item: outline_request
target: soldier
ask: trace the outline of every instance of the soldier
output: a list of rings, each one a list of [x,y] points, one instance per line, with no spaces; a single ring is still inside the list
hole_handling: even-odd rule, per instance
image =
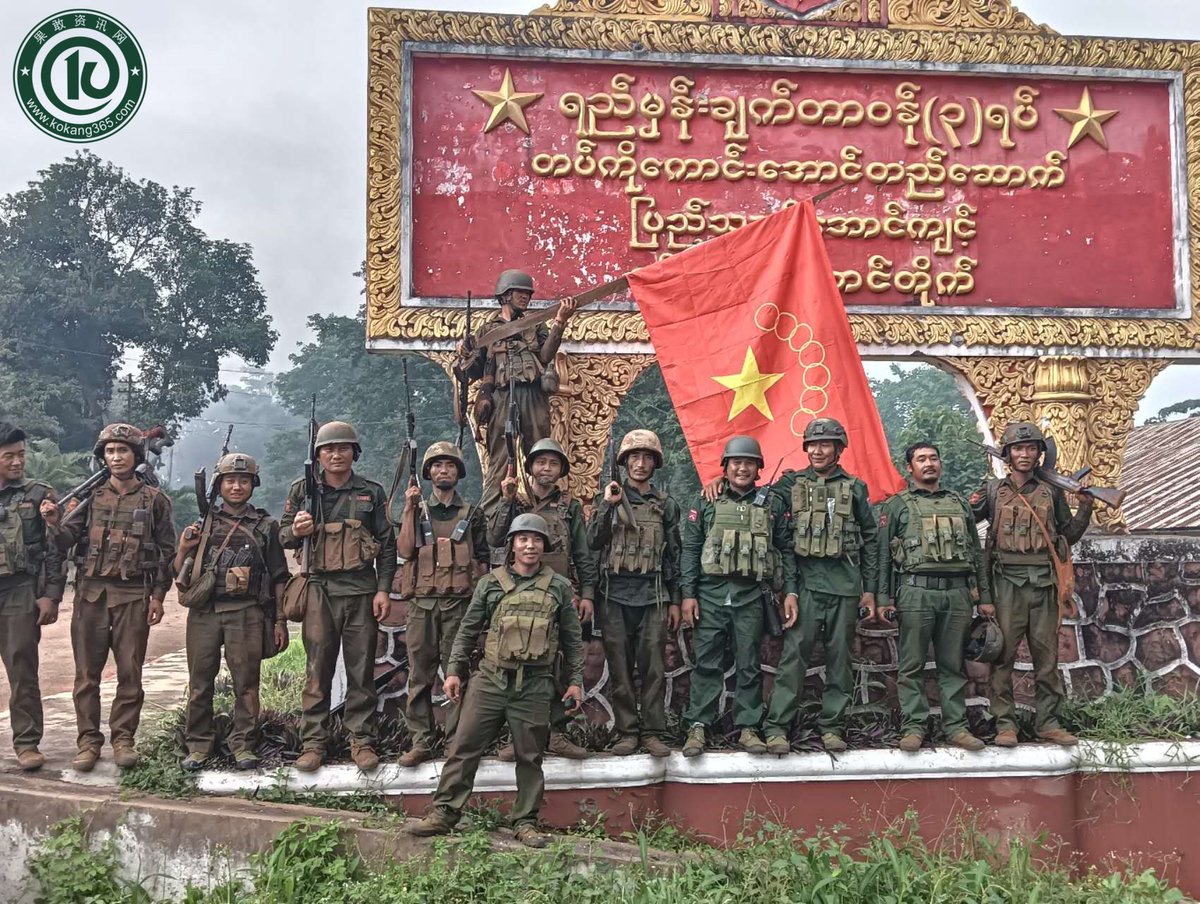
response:
[[[549,568],[571,580],[578,590],[574,605],[582,623],[593,620],[597,565],[589,549],[581,503],[559,488],[558,481],[569,474],[570,466],[565,450],[556,440],[544,439],[534,445],[525,459],[524,470],[533,479],[530,485],[531,499],[518,497],[516,477],[508,477],[501,483],[504,501],[489,514],[488,539],[492,546],[503,546],[514,515],[526,512],[538,514],[547,522],[551,540],[542,560]],[[558,698],[566,687],[560,681],[551,705],[551,733],[549,743],[550,752],[572,759],[587,759],[590,755],[588,751],[572,743],[563,732],[570,720]],[[502,759],[511,760],[513,747],[507,746],[499,752]]]
[[[772,490],[790,502],[793,531],[792,546],[800,589],[799,620],[795,629],[785,633],[766,721],[769,752],[783,755],[790,751],[789,731],[796,714],[815,640],[822,640],[825,653],[825,682],[819,727],[826,750],[832,753],[845,751],[845,716],[853,691],[851,652],[859,608],[866,608],[866,618],[874,619],[878,568],[877,529],[865,482],[847,473],[838,462],[849,441],[844,426],[832,418],[816,418],[806,426],[802,439],[810,464],[804,471],[786,470]]]
[[[24,432],[8,422],[0,421],[0,653],[10,687],[9,707],[13,746],[20,769],[32,772],[44,765],[45,758],[38,748],[43,734],[43,715],[38,676],[40,627],[56,621],[64,589],[63,556],[56,543],[51,542],[40,508],[42,501],[56,499],[54,491],[47,483],[25,478],[26,453]]]
[[[473,412],[476,424],[484,425],[489,464],[480,505],[489,514],[501,496],[500,482],[515,463],[510,461],[505,439],[505,427],[511,395],[518,412],[523,451],[527,453],[539,441],[551,435],[549,396],[558,390],[558,377],[554,362],[565,328],[576,307],[574,300],[565,299],[549,326],[540,325],[484,348],[477,348],[473,336],[459,344],[460,368],[469,381],[481,381]],[[501,272],[495,287],[495,296],[500,303],[499,313],[484,325],[481,334],[498,325],[522,318],[530,304],[534,288],[532,277],[523,271],[511,269]]]
[[[1040,479],[1035,472],[1046,448],[1045,437],[1036,425],[1028,422],[1009,423],[1001,435],[1001,450],[1010,472],[1006,478],[989,480],[971,499],[976,520],[990,522],[985,550],[991,571],[991,587],[1006,648],[992,675],[990,703],[998,728],[995,744],[1013,748],[1018,742],[1012,688],[1012,670],[1021,637],[1026,637],[1035,673],[1036,731],[1039,738],[1065,746],[1075,745],[1078,739],[1059,725],[1058,714],[1064,692],[1058,667],[1059,599],[1059,569],[1069,568],[1070,546],[1079,541],[1090,522],[1094,501],[1090,494],[1080,493],[1078,511],[1072,516],[1063,491]]]
[[[268,512],[249,504],[255,488],[261,484],[256,459],[240,452],[221,456],[212,479],[220,496],[205,523],[184,530],[174,562],[181,603],[188,606],[186,645],[189,673],[189,695],[185,719],[187,754],[180,765],[187,771],[201,770],[214,745],[213,698],[223,645],[233,685],[234,711],[228,745],[239,769],[256,769],[259,761],[254,749],[259,710],[260,665],[264,654],[264,630],[272,631],[274,648],[281,651],[289,644],[289,634],[280,603],[289,572],[279,537],[279,525]]]
[[[375,712],[378,703],[374,675],[379,620],[386,619],[390,608],[389,592],[396,567],[394,531],[387,515],[386,495],[383,486],[352,471],[362,452],[356,430],[348,423],[333,421],[320,426],[315,443],[320,473],[316,520],[303,508],[304,479],[292,483],[281,523],[280,535],[283,548],[300,548],[305,537],[312,537],[311,567],[314,584],[321,589],[322,605],[308,607],[303,620],[302,635],[307,657],[306,681],[303,693],[302,752],[295,765],[298,770],[311,773],[321,766],[328,748],[331,686],[340,649],[345,666],[346,694],[343,721],[351,737],[351,758],[363,772],[377,768]]]
[[[408,488],[397,543],[398,556],[407,561],[400,571],[401,598],[408,600],[406,638],[409,667],[406,718],[413,746],[398,760],[401,766],[412,767],[433,758],[435,723],[431,694],[440,669],[448,666],[451,648],[478,576],[487,570],[490,554],[482,510],[464,501],[455,489],[467,471],[461,450],[447,441],[430,445],[422,461],[422,477],[434,485],[426,506],[435,542],[417,547],[417,523],[421,506],[421,488],[415,485]],[[447,749],[459,719],[459,705],[450,701],[444,727]]]
[[[966,501],[953,492],[940,487],[942,464],[937,446],[930,442],[917,442],[904,451],[911,485],[884,502],[879,524],[879,617],[886,620],[898,609],[900,613],[898,691],[903,720],[900,749],[915,753],[922,745],[930,709],[923,684],[927,653],[932,640],[945,734],[951,744],[969,750],[981,750],[986,745],[967,729],[965,695],[964,648],[972,622],[972,605],[977,601],[981,616],[995,616],[987,572],[983,564],[975,520]]]
[[[716,722],[719,700],[724,689],[724,662],[727,649],[733,647],[736,687],[733,702],[734,725],[740,729],[738,744],[749,753],[764,753],[767,749],[758,731],[763,715],[760,650],[764,624],[763,605],[775,605],[769,588],[776,570],[782,571],[785,627],[791,627],[797,619],[796,568],[790,549],[791,537],[783,498],[755,487],[765,460],[758,442],[749,436],[735,436],[728,441],[722,454],[723,484],[714,502],[699,497],[688,514],[683,533],[681,559],[683,624],[694,628],[693,640],[695,665],[691,675],[690,699],[683,720],[690,726],[682,752],[686,758],[701,755],[706,745],[705,729]]]
[[[144,697],[142,674],[150,628],[163,618],[163,601],[171,583],[170,569],[176,542],[171,503],[166,494],[142,481],[135,470],[145,459],[145,437],[140,428],[117,422],[102,429],[93,452],[111,475],[60,523],[58,507],[47,499],[40,507],[47,524],[56,530],[56,541],[64,551],[77,545],[78,576],[71,627],[71,637],[76,669],[74,699],[78,729],[78,751],[72,766],[78,772],[92,771],[102,748],[100,682],[111,649],[116,665],[117,685],[109,720],[114,762],[125,769],[140,761],[134,743]]]
[[[537,829],[537,818],[544,792],[542,755],[550,728],[550,700],[556,695],[554,662],[559,651],[563,654],[567,687],[561,699],[577,710],[582,704],[582,641],[579,621],[572,606],[572,589],[568,580],[544,564],[542,551],[553,548],[549,526],[539,514],[524,514],[515,518],[508,532],[509,564],[494,570],[478,583],[453,645],[444,690],[457,702],[468,674],[468,658],[480,635],[486,630],[485,653],[479,671],[470,682],[459,723],[428,816],[407,828],[410,833],[421,836],[447,834],[456,824],[471,794],[479,762],[503,723],[508,723],[516,753],[517,796],[511,816],[518,840],[532,847],[545,847],[546,839]]]

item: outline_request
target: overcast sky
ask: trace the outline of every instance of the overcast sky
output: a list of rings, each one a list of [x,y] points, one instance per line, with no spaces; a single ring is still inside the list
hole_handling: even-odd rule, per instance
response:
[[[346,0],[289,0],[285,2],[164,2],[160,0],[102,0],[100,9],[122,21],[137,37],[147,57],[147,92],[142,108],[124,130],[90,147],[137,177],[192,187],[205,206],[200,225],[212,236],[250,243],[281,339],[270,365],[278,370],[305,335],[305,317],[314,312],[349,313],[359,304],[359,283],[351,276],[364,257],[366,69],[366,8],[371,4]],[[1062,33],[1200,39],[1200,3],[1195,0],[1023,0],[1019,8]],[[43,167],[74,153],[75,147],[44,135],[25,119],[10,88],[0,95],[0,194],[22,188]],[[42,18],[63,9],[62,0],[0,3],[0,59],[13,59],[20,39]],[[1157,381],[1143,407],[1143,415],[1191,394],[1199,367],[1175,367]],[[400,7],[524,13],[540,4],[507,0],[419,0],[392,4]]]

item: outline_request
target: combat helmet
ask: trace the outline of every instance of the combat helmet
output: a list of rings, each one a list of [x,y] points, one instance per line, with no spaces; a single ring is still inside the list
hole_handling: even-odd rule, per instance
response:
[[[739,435],[731,438],[727,443],[722,453],[721,464],[723,469],[730,458],[748,458],[757,460],[760,467],[765,466],[765,460],[759,442],[751,436]]]
[[[1026,421],[1008,423],[1001,436],[1000,441],[1002,455],[1007,458],[1009,447],[1015,444],[1029,442],[1037,443],[1040,451],[1045,452],[1047,448],[1045,435],[1036,424]]]
[[[512,539],[517,533],[532,532],[541,535],[544,541],[544,551],[550,551],[553,544],[548,523],[541,515],[531,512],[517,515],[512,521],[506,535],[506,541],[511,547]]]
[[[259,474],[259,468],[254,457],[244,453],[237,452],[226,454],[219,459],[214,469],[214,486],[225,476],[233,474],[246,474],[252,476],[252,486],[256,488],[262,484]]]
[[[810,442],[825,440],[831,440],[840,444],[843,449],[848,446],[848,436],[844,426],[834,418],[814,418],[805,428],[803,435],[803,443],[806,447]]]
[[[145,435],[142,430],[132,425],[124,423],[114,423],[105,426],[101,431],[94,447],[94,457],[103,463],[105,445],[115,442],[126,445],[133,451],[136,459],[139,463],[145,460]]]
[[[560,477],[566,477],[570,472],[570,463],[565,450],[558,442],[550,438],[545,438],[535,443],[526,456],[524,462],[524,469],[527,474],[531,472],[533,460],[541,453],[550,453],[558,455],[562,462],[563,467]]]
[[[316,450],[328,445],[343,444],[351,444],[354,448],[354,460],[357,461],[361,454],[361,445],[357,431],[351,424],[339,421],[331,421],[324,424],[318,429],[314,445]]]
[[[498,277],[495,289],[495,298],[501,298],[510,290],[518,290],[533,293],[534,285],[532,277],[527,273],[518,269],[509,269],[502,272]]]
[[[964,657],[968,660],[984,663],[995,663],[1001,656],[1004,649],[1004,640],[1002,632],[998,624],[994,619],[980,616],[974,619],[969,630],[964,647]]]
[[[440,441],[432,444],[425,453],[422,463],[421,475],[423,479],[430,480],[431,467],[434,462],[440,459],[448,459],[456,464],[458,479],[463,479],[466,473],[466,469],[462,451],[455,445],[447,441]]]
[[[628,432],[621,441],[616,458],[616,465],[624,465],[628,456],[635,451],[644,451],[649,452],[654,456],[655,468],[661,468],[664,460],[661,442],[659,438],[653,431],[644,429],[636,429]]]

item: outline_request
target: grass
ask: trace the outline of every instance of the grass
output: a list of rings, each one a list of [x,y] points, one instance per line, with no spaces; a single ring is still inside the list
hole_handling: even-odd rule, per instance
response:
[[[645,864],[614,867],[582,861],[571,843],[561,843],[544,852],[493,852],[487,835],[477,831],[435,842],[431,857],[366,864],[349,847],[337,822],[298,822],[281,832],[268,851],[255,856],[247,873],[212,889],[188,888],[182,904],[289,904],[293,902],[359,904],[550,904],[557,901],[572,904],[732,904],[755,901],[801,904],[984,904],[1171,904],[1184,900],[1182,893],[1150,871],[1071,871],[1046,859],[1040,840],[1019,840],[1003,849],[969,827],[953,832],[954,847],[931,847],[917,833],[913,813],[862,845],[830,833],[804,837],[771,825],[742,835],[726,850],[695,848],[672,869],[649,870]],[[78,819],[57,828],[30,863],[38,903],[152,901],[144,889],[118,881],[113,847],[90,844]],[[640,836],[640,847],[648,852],[648,836]]]
[[[1124,687],[1107,696],[1088,701],[1069,698],[1064,704],[1061,715],[1063,726],[1083,737],[1102,742],[1126,744],[1150,740],[1181,741],[1200,737],[1200,695],[1189,693],[1177,697],[1155,693],[1147,681],[1132,687]]]

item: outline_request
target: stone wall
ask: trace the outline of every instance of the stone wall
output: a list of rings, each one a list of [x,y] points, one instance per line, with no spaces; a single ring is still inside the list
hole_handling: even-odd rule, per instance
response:
[[[1069,695],[1095,697],[1146,678],[1163,691],[1174,694],[1197,690],[1200,679],[1200,536],[1163,536],[1129,537],[1098,536],[1085,539],[1075,548],[1076,598],[1080,617],[1064,621],[1059,639],[1060,665]],[[854,644],[859,702],[895,698],[898,629],[894,627],[860,628]],[[599,636],[588,642],[585,660],[586,709],[590,721],[609,725],[613,716],[607,699],[608,673]],[[688,675],[692,666],[689,632],[681,631],[667,646],[668,706],[681,711],[687,699]],[[380,670],[404,662],[404,604],[396,604],[380,639]],[[1032,703],[1033,682],[1027,649],[1022,642],[1013,683],[1018,703]],[[986,705],[988,667],[968,664],[968,701]],[[823,651],[818,645],[808,671],[809,691],[819,695],[824,675]],[[763,669],[768,690],[779,650],[779,640],[763,639]],[[384,694],[386,703],[400,704],[406,692],[407,674],[401,670]],[[931,663],[926,679],[931,701],[936,703],[937,695]]]

